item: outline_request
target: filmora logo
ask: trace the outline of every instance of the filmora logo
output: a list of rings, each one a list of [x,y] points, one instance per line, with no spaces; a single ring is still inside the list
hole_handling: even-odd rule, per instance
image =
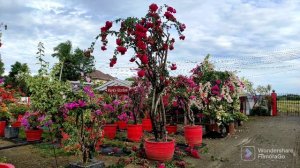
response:
[[[255,147],[253,146],[245,146],[241,148],[241,156],[242,160],[247,161],[251,161],[255,160]]]

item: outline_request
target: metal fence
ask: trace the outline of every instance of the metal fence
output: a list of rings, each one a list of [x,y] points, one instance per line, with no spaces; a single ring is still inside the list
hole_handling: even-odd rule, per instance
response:
[[[300,116],[300,95],[296,94],[277,94],[277,108],[278,112],[282,115],[296,115]]]

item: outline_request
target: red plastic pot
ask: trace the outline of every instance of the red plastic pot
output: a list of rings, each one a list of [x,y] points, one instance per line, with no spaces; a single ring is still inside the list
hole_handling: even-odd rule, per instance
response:
[[[185,139],[188,145],[193,146],[200,146],[202,143],[202,126],[196,125],[192,126],[186,126],[184,127],[184,131]]]
[[[0,137],[4,137],[5,133],[6,121],[0,121]]]
[[[144,131],[148,131],[148,132],[152,131],[152,126],[151,119],[142,119],[142,126]]]
[[[0,163],[0,168],[15,168],[15,166],[11,164],[5,163]]]
[[[147,158],[152,160],[161,161],[163,162],[172,160],[174,154],[175,148],[175,140],[173,139],[166,142],[157,142],[153,140],[146,139],[144,145]]]
[[[141,124],[133,125],[135,124],[128,124],[127,127],[127,138],[129,141],[138,142],[140,141],[143,134],[143,129]]]
[[[44,130],[41,129],[37,130],[26,130],[25,132],[26,136],[26,140],[29,142],[33,141],[37,141],[41,140],[42,135],[43,131]]]
[[[21,123],[23,116],[24,115],[18,115],[18,118],[16,122],[12,123],[12,127],[18,128],[21,127]]]
[[[118,124],[118,128],[121,130],[123,130],[127,128],[127,122],[123,121],[118,121],[117,124]]]
[[[177,131],[177,125],[168,125],[167,124],[166,129],[169,135],[170,134],[175,134]]]
[[[103,130],[104,132],[104,137],[110,139],[114,139],[116,135],[117,127],[117,125],[115,124],[108,124],[106,125],[105,125]]]

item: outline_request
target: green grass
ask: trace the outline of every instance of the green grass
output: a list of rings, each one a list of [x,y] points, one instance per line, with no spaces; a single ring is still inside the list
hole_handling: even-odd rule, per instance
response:
[[[285,113],[289,113],[293,112],[291,113],[298,112],[299,114],[300,110],[300,101],[292,100],[278,100],[277,103],[278,111],[281,112]]]

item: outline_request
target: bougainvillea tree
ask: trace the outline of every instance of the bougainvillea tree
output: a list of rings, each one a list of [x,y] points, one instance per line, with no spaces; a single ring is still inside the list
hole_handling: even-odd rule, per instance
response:
[[[233,120],[230,114],[234,113],[239,111],[239,96],[243,88],[243,84],[235,74],[231,72],[226,71],[224,72],[215,70],[213,65],[209,61],[209,54],[200,65],[196,66],[192,71],[192,78],[199,86],[198,92],[196,94],[196,102],[197,107],[203,111],[210,119],[219,123],[224,122],[222,123],[227,123]]]
[[[141,78],[146,78],[151,84],[152,89],[150,94],[151,100],[150,116],[153,127],[154,136],[156,140],[164,138],[166,133],[165,128],[165,114],[161,97],[169,83],[169,76],[168,69],[174,70],[177,68],[176,64],[168,65],[168,59],[169,51],[174,49],[175,38],[171,35],[173,27],[178,32],[180,41],[185,39],[185,37],[182,33],[186,28],[185,24],[180,23],[175,17],[176,10],[169,6],[165,5],[159,8],[156,4],[151,4],[148,11],[144,17],[139,18],[133,17],[129,17],[125,19],[118,19],[113,22],[109,21],[106,22],[105,26],[101,27],[101,32],[96,39],[100,39],[102,43],[101,50],[106,51],[108,43],[107,35],[112,35],[116,37],[116,47],[114,51],[113,56],[110,60],[110,66],[113,67],[117,62],[117,55],[124,55],[128,49],[133,49],[134,54],[129,61],[136,63],[139,69],[136,74]],[[113,24],[120,24],[119,30],[112,30]],[[94,43],[92,43],[91,50],[92,52],[94,49]],[[158,110],[159,105],[162,110]]]

